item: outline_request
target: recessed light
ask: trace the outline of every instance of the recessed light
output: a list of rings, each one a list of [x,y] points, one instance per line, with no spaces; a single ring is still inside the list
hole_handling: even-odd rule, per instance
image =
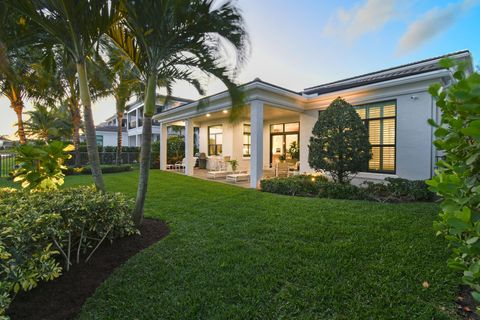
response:
[[[223,113],[226,114],[228,113],[228,110],[223,110]]]
[[[208,113],[207,112],[206,116],[209,117],[212,115]]]

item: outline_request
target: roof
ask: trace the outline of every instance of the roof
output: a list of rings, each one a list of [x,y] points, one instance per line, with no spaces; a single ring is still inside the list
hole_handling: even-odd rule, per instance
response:
[[[118,127],[116,126],[97,126],[96,129],[97,132],[116,132],[118,131]],[[126,132],[127,131],[125,127],[123,127],[122,130],[122,132]]]
[[[394,67],[373,72],[349,78],[316,86],[304,89],[303,93],[307,95],[316,94],[320,95],[321,94],[333,92],[357,87],[370,84],[406,77],[444,69],[439,65],[439,61],[444,58],[458,56],[457,58],[468,57],[471,55],[469,50],[463,50],[431,58],[407,64]]]

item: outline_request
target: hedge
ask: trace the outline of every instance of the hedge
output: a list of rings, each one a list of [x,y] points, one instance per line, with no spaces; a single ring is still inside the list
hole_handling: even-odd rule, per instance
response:
[[[121,165],[117,166],[113,165],[109,166],[102,166],[102,173],[106,174],[111,173],[116,173],[125,172],[133,170],[132,166],[130,165]],[[68,167],[66,171],[64,172],[66,176],[71,175],[87,175],[91,174],[91,167],[84,167],[78,168],[72,167]]]
[[[261,191],[293,196],[303,196],[327,198],[355,200],[365,200],[383,202],[400,202],[423,201],[431,201],[435,199],[434,194],[430,191],[424,181],[419,180],[415,181],[397,178],[385,178],[386,183],[380,183],[366,182],[359,186],[330,182],[323,176],[300,175],[284,178],[265,179],[261,181]]]
[[[35,287],[40,281],[48,281],[60,276],[63,270],[67,271],[73,263],[89,259],[103,241],[112,241],[117,238],[138,233],[131,218],[133,202],[120,193],[107,193],[103,194],[96,191],[94,187],[80,187],[54,191],[29,193],[12,189],[0,189],[0,259],[0,319],[4,314],[11,301],[20,290],[27,291]]]

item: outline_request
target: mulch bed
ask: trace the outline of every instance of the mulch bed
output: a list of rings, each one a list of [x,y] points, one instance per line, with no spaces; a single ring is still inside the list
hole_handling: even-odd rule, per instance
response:
[[[461,285],[459,288],[459,294],[456,301],[458,308],[458,313],[464,318],[470,320],[480,320],[480,316],[478,314],[476,310],[477,305],[471,294],[471,289],[465,285]]]
[[[170,232],[167,226],[163,221],[145,219],[140,229],[141,235],[136,235],[116,240],[112,243],[106,243],[97,250],[88,263],[75,264],[59,278],[52,281],[41,284],[30,292],[18,294],[7,312],[12,319],[41,319],[56,320],[73,319],[78,315],[84,303],[110,274],[135,254],[160,240]]]

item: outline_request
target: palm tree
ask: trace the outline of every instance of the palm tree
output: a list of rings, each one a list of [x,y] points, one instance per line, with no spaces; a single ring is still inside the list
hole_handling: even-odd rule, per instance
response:
[[[156,89],[159,83],[166,87],[169,96],[174,82],[180,80],[189,81],[202,95],[204,92],[196,75],[198,72],[219,78],[226,86],[229,91],[234,108],[243,105],[242,93],[233,82],[235,67],[224,62],[225,46],[229,46],[236,59],[237,65],[244,61],[248,40],[243,18],[239,10],[231,1],[227,1],[215,8],[213,0],[123,0],[121,22],[110,29],[109,35],[113,40],[129,57],[138,69],[146,85],[145,94],[139,180],[135,208],[133,214],[134,221],[138,225],[142,222],[145,198],[147,190],[150,164],[152,124],[152,117],[155,111]]]
[[[75,61],[79,85],[80,98],[83,106],[83,112],[88,154],[94,180],[97,190],[104,191],[105,189],[96,142],[96,137],[92,111],[92,103],[86,67],[86,59],[88,55],[94,48],[101,36],[116,22],[118,5],[119,1],[115,0],[106,1],[90,0],[44,0],[40,1],[26,0],[8,0],[9,4],[34,21],[54,38],[58,44],[62,45]]]
[[[110,83],[110,89],[109,94],[113,95],[116,101],[116,113],[118,126],[117,137],[116,165],[120,164],[122,148],[123,128],[122,126],[124,114],[126,110],[127,102],[131,99],[133,95],[140,95],[143,89],[143,85],[138,70],[135,66],[122,51],[115,46],[108,38],[105,38],[103,42],[104,53],[108,60],[104,61],[101,55],[98,56],[97,63],[100,64],[101,68],[106,74]]]
[[[31,67],[33,62],[40,57],[42,53],[37,45],[39,40],[39,30],[23,17],[7,8],[4,3],[0,3],[0,44],[0,93],[9,99],[11,107],[17,115],[17,135],[21,144],[26,143],[26,136],[24,131],[23,112],[25,99],[30,98],[37,85],[33,83],[35,75]]]
[[[67,139],[71,136],[72,128],[69,118],[68,111],[64,108],[49,107],[45,105],[36,103],[33,110],[26,113],[29,117],[27,121],[25,121],[25,130],[28,135],[34,138],[43,140],[47,144],[52,140],[63,140]]]

